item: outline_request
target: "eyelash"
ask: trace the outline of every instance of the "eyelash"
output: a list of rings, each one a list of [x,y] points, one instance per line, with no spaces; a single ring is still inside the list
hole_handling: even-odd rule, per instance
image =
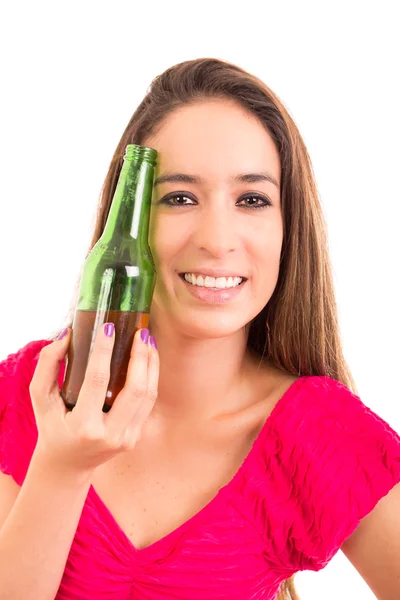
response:
[[[256,198],[263,201],[265,203],[255,206],[251,206],[247,205],[246,209],[247,208],[254,210],[264,209],[272,205],[271,201],[266,197],[262,196],[258,194],[249,194],[240,198],[239,201],[246,200],[250,198]],[[160,202],[160,204],[164,204],[168,206],[180,206],[178,207],[187,206],[193,206],[193,204],[176,204],[172,202],[173,199],[178,198],[187,198],[193,200],[191,196],[184,194],[175,193],[175,194],[164,197]]]

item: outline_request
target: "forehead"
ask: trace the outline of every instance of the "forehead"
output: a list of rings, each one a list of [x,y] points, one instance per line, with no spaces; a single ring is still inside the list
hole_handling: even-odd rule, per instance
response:
[[[231,175],[239,172],[261,171],[266,168],[279,180],[280,174],[280,162],[278,152],[270,134],[256,117],[231,100],[212,99],[197,102],[175,110],[167,116],[158,129],[145,143],[159,151],[157,171],[161,173],[178,169],[185,173],[217,175],[223,172]]]

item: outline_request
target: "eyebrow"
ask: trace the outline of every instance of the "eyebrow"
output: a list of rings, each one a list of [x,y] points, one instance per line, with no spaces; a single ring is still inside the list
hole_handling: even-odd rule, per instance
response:
[[[156,178],[154,182],[154,186],[167,182],[202,184],[206,183],[205,179],[197,176],[181,173],[167,173]],[[260,172],[256,173],[252,173],[240,174],[230,178],[231,180],[242,183],[246,183],[269,182],[275,185],[279,190],[279,185],[276,179],[268,173],[264,172]]]

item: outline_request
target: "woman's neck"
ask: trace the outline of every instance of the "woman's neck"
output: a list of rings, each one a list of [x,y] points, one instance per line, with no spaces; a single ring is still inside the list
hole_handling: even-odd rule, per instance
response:
[[[225,414],[239,412],[254,400],[255,379],[258,361],[247,350],[247,335],[243,329],[228,337],[213,339],[197,339],[184,336],[177,333],[165,332],[152,325],[151,330],[157,341],[160,358],[160,371],[157,401],[153,410],[154,414],[171,419],[182,418],[193,421],[214,419]]]

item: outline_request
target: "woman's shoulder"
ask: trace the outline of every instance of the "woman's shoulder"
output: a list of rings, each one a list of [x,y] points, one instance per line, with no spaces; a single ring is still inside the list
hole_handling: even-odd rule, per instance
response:
[[[37,429],[29,390],[29,386],[35,371],[41,349],[52,342],[43,339],[29,342],[15,352],[9,354],[4,360],[0,361],[0,468],[3,473],[12,475],[18,485],[22,485],[37,439]]]
[[[51,343],[51,341],[46,339],[39,340],[34,340],[27,343],[16,351],[9,354],[5,358],[0,361],[0,380],[4,380],[9,378],[13,378],[17,374],[23,375],[30,372],[30,367],[36,363],[39,357],[39,353],[43,347]]]
[[[259,377],[259,388],[264,396],[267,407],[266,413],[279,421],[281,427],[286,421],[288,426],[297,419],[312,418],[325,410],[334,410],[341,407],[344,402],[349,408],[355,403],[360,405],[361,401],[351,390],[339,381],[328,376],[320,375],[296,375],[268,364]]]
[[[257,451],[249,464],[250,472],[240,490],[253,508],[256,523],[268,541],[270,531],[275,531],[274,543],[281,559],[295,571],[306,569],[319,570],[327,564],[359,522],[393,486],[400,481],[400,436],[390,425],[363,402],[349,387],[329,376],[301,376],[291,383],[267,420],[257,444]]]
[[[400,447],[400,438],[398,433],[381,417],[365,404],[359,396],[343,383],[329,376],[317,375],[309,375],[298,377],[282,375],[280,382],[280,390],[276,395],[272,406],[267,413],[268,417],[259,436],[257,456],[258,469],[264,461],[270,462],[272,454],[279,459],[277,465],[295,466],[296,475],[300,475],[299,484],[302,480],[302,476],[306,471],[319,477],[324,458],[331,457],[331,462],[338,464],[352,456],[361,463],[366,460],[374,442],[388,453],[393,452],[397,457]]]
[[[385,433],[389,438],[393,436],[397,438],[398,434],[353,391],[346,385],[338,380],[326,375],[306,375],[298,377],[282,375],[280,386],[281,393],[277,394],[277,400],[272,412],[273,418],[273,429],[277,431],[287,444],[306,448],[307,453],[311,453],[323,444],[333,444],[333,437],[352,446],[366,430]]]
[[[276,377],[276,384],[274,390],[274,408],[277,412],[289,410],[296,413],[292,416],[304,419],[306,416],[311,417],[318,414],[325,413],[334,412],[338,410],[351,410],[355,408],[365,408],[365,406],[359,397],[354,393],[343,383],[329,376],[321,375],[304,375],[298,376],[288,373],[283,372]]]

